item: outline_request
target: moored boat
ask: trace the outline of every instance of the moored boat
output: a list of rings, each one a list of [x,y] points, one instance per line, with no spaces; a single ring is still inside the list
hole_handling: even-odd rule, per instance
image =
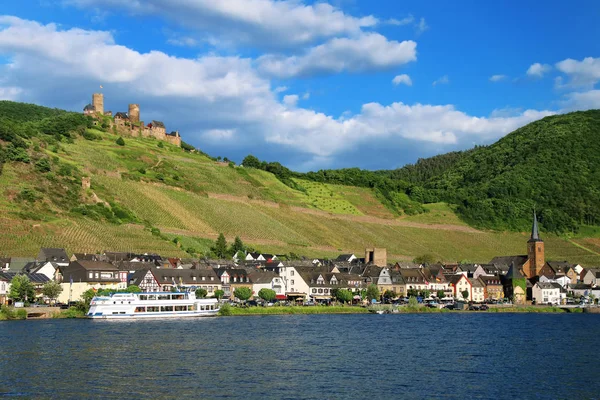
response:
[[[196,298],[195,293],[191,292],[148,292],[146,293],[116,293],[109,296],[97,296],[92,299],[87,317],[94,319],[123,319],[128,318],[138,319],[153,318],[194,317],[215,316],[219,310],[219,303],[215,298],[203,299]]]

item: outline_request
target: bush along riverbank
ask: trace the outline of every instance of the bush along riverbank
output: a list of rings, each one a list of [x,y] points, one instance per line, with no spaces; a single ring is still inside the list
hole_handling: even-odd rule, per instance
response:
[[[256,306],[248,307],[235,307],[226,303],[221,305],[218,315],[225,316],[260,315],[302,314],[352,314],[365,313],[369,312],[367,308],[356,306],[283,306],[261,307]]]
[[[0,306],[0,320],[23,320],[27,318],[27,311],[24,309],[17,309],[11,308],[5,305]]]

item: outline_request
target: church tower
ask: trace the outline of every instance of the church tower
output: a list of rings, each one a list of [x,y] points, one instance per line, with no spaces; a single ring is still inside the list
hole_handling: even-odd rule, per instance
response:
[[[539,273],[545,264],[545,254],[544,243],[539,235],[537,218],[534,210],[533,218],[533,222],[531,236],[527,243],[528,247],[528,262],[524,272],[525,272],[528,278],[539,275]]]

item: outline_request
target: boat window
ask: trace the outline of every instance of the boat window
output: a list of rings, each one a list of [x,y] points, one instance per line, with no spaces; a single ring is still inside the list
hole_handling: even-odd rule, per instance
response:
[[[159,295],[158,296],[158,300],[170,300],[170,294],[161,294]]]
[[[146,312],[146,307],[139,306],[135,308],[135,311],[136,313],[141,312]]]
[[[187,311],[187,306],[183,305],[184,306],[175,306],[175,311]]]
[[[146,307],[147,312],[159,312],[159,307],[157,306],[150,306]]]
[[[148,298],[148,296],[146,295],[140,295],[139,298],[141,300],[147,300]]]
[[[162,306],[160,307],[161,311],[162,312],[172,312],[173,310],[173,306]]]

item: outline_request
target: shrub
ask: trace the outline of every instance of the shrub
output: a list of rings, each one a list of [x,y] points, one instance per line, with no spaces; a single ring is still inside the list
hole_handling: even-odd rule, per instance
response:
[[[120,146],[125,146],[125,142],[123,138],[121,137],[120,137],[116,140],[116,144]]]
[[[43,172],[48,172],[51,170],[51,166],[49,160],[46,158],[40,158],[35,164],[35,169],[40,172],[45,173]]]
[[[221,305],[219,310],[218,314],[222,316],[230,316],[232,315],[232,311],[231,306],[227,303]]]

